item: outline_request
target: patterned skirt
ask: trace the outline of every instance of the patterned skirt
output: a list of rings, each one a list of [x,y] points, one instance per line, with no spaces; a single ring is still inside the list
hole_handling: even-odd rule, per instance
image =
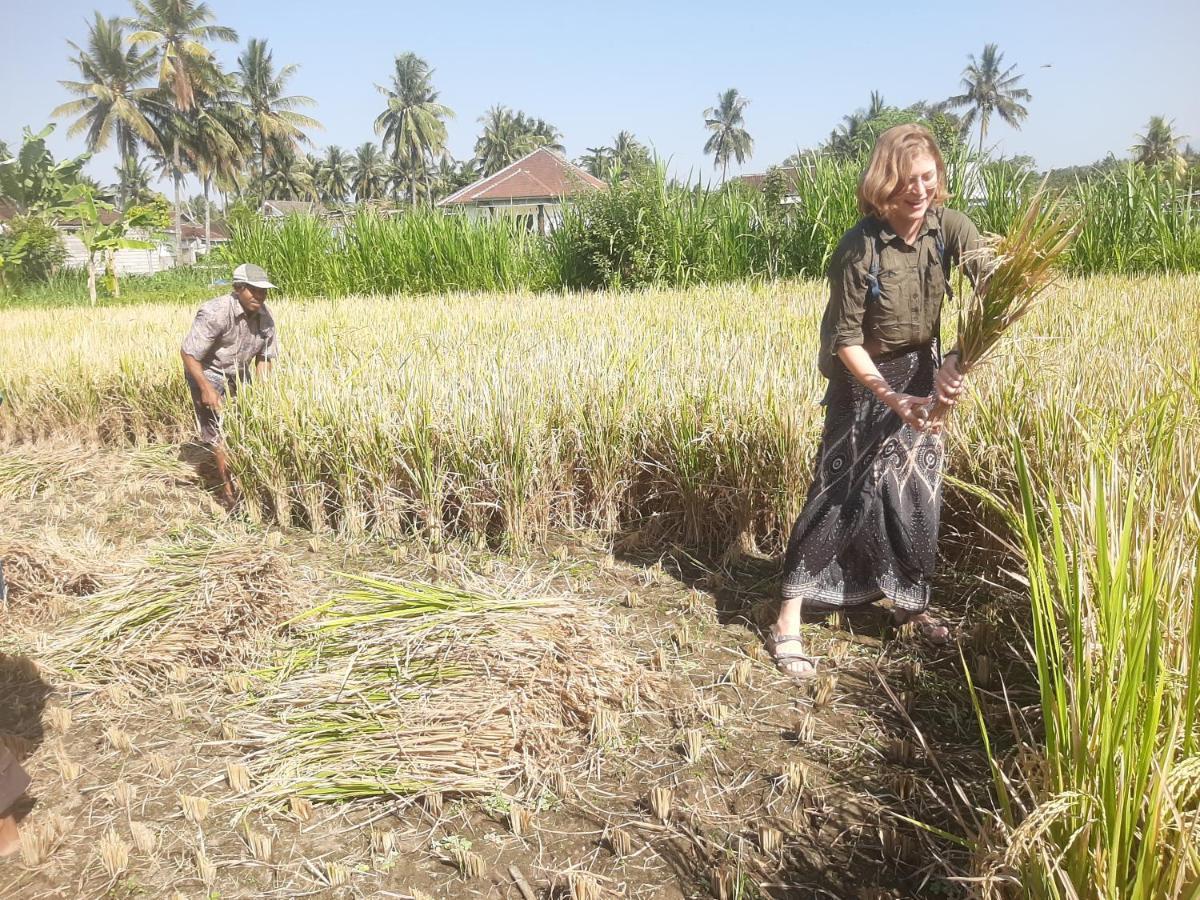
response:
[[[940,515],[944,450],[941,436],[914,431],[844,369],[830,381],[818,463],[807,501],[792,531],[785,560],[781,595],[786,599],[800,598],[813,607],[848,607],[888,597],[901,610],[923,612],[929,601],[929,580],[934,571]],[[937,365],[932,345],[876,361],[881,375],[895,391],[920,396],[931,396]]]

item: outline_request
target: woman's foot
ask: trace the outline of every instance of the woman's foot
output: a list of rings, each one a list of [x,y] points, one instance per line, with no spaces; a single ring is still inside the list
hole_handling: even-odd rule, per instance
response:
[[[20,846],[20,833],[14,816],[10,815],[0,816],[0,857],[6,857],[16,853]]]
[[[768,635],[767,648],[771,654],[778,670],[795,682],[799,683],[812,677],[816,672],[816,658],[805,654],[802,635],[779,633],[773,629]]]
[[[911,624],[918,635],[931,643],[938,645],[945,645],[951,643],[953,639],[953,634],[950,627],[942,620],[933,616],[927,612],[916,613],[900,610],[896,610],[893,615],[897,625]]]

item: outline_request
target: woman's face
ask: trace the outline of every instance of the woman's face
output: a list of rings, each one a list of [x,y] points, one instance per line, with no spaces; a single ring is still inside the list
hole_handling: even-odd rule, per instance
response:
[[[902,172],[902,179],[892,202],[891,224],[899,231],[905,231],[923,219],[937,191],[938,183],[938,175],[935,161],[930,155],[922,153],[911,160],[906,171]]]

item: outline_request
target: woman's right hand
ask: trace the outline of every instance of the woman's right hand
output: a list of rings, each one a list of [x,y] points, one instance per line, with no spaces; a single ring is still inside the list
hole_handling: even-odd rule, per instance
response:
[[[901,418],[904,423],[917,431],[924,431],[928,425],[931,401],[929,397],[923,397],[896,392],[890,392],[883,398],[886,405]]]

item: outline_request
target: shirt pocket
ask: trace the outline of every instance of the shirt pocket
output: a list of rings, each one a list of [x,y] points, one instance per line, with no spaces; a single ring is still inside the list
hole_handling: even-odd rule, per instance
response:
[[[879,340],[887,344],[900,345],[910,342],[916,325],[915,316],[918,311],[916,302],[916,272],[906,269],[885,269],[879,273],[880,295],[875,312],[874,331]]]

